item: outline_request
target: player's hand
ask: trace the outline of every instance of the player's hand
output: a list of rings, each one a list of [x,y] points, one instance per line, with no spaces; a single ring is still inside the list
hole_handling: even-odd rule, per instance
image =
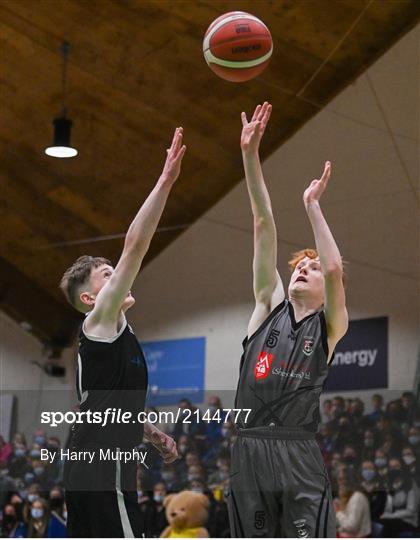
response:
[[[186,146],[182,144],[183,140],[183,128],[178,126],[175,130],[170,148],[166,150],[168,152],[162,174],[162,179],[172,185],[177,179],[180,173],[182,159],[186,150]]]
[[[330,178],[331,172],[331,164],[328,160],[325,164],[324,171],[320,179],[314,179],[309,186],[304,192],[303,197],[304,203],[306,210],[311,203],[319,201],[328,184]]]
[[[175,440],[171,437],[160,431],[155,431],[150,435],[149,440],[157,449],[162,457],[165,463],[170,463],[174,461],[179,458],[177,447]]]
[[[241,148],[243,153],[255,153],[259,148],[260,143],[271,114],[272,106],[266,101],[262,106],[258,104],[249,123],[245,112],[241,112],[242,125],[243,125],[241,137]]]

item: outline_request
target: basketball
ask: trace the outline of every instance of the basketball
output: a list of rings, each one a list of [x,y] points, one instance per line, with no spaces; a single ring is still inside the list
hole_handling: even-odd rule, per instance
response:
[[[268,64],[272,54],[273,46],[270,31],[264,23],[253,15],[239,11],[225,13],[212,22],[205,34],[203,44],[203,51],[206,62],[215,74],[228,81],[235,82],[242,82],[250,80],[261,74]]]

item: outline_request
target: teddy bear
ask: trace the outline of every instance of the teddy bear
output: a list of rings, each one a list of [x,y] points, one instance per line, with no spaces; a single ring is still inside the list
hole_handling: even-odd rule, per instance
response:
[[[178,493],[168,495],[164,501],[164,505],[167,519],[169,524],[161,534],[161,538],[208,538],[209,534],[206,528],[202,526],[206,523],[208,517],[209,499],[203,494],[185,490]]]

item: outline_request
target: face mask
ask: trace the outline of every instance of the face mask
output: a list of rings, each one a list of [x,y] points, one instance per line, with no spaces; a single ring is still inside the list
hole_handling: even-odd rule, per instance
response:
[[[394,490],[398,490],[402,487],[403,483],[402,481],[397,481],[392,484]]]
[[[24,449],[16,449],[14,453],[16,457],[21,457],[25,456],[26,452]]]
[[[372,481],[375,476],[375,471],[368,469],[363,469],[362,472],[362,477],[368,482]]]
[[[24,477],[24,479],[27,484],[31,484],[33,481],[35,477],[36,476],[32,473],[26,473]]]
[[[174,477],[173,473],[166,472],[162,472],[161,474],[162,478],[165,482],[169,482],[173,480],[174,478]]]
[[[200,477],[196,474],[188,474],[187,477],[188,481],[198,480]]]
[[[375,464],[378,468],[382,468],[386,466],[387,462],[388,461],[384,458],[376,458],[374,462]]]
[[[416,460],[416,458],[414,456],[410,455],[406,455],[402,457],[405,464],[409,466],[413,464]]]
[[[156,503],[161,503],[163,501],[164,497],[162,494],[155,494],[153,498]]]
[[[31,494],[28,495],[28,500],[31,504],[32,503],[40,497],[36,494],[31,493]]]
[[[140,498],[144,495],[143,494],[142,490],[137,490],[137,494],[138,498]]]
[[[40,451],[36,449],[32,450],[31,449],[30,456],[34,458],[39,458],[41,455]]]
[[[31,516],[35,519],[39,519],[43,517],[43,509],[36,508],[32,508],[31,511]]]
[[[178,446],[178,449],[181,454],[185,454],[187,450],[187,446],[185,445],[182,445]]]
[[[418,436],[410,436],[408,439],[409,443],[414,446],[418,444],[420,441],[420,437]]]
[[[192,488],[191,491],[193,491],[193,492],[202,494],[204,492],[202,488],[194,487],[196,488]]]
[[[61,507],[64,501],[63,498],[59,497],[55,497],[51,499],[50,500],[50,505],[52,509],[57,509]]]
[[[45,442],[45,437],[41,436],[37,436],[34,438],[34,442],[40,445],[41,447]]]
[[[8,469],[2,469],[0,472],[0,477],[6,477],[8,474],[9,473]]]
[[[219,477],[221,481],[222,481],[226,480],[229,476],[229,473],[225,471],[221,471],[219,474]]]
[[[40,476],[43,474],[44,470],[44,468],[42,467],[35,467],[34,470],[35,475]]]
[[[3,527],[8,530],[12,529],[17,520],[15,516],[9,514],[3,516],[2,523]]]
[[[372,448],[374,445],[374,440],[370,438],[368,438],[364,440],[364,443],[367,448]]]
[[[221,431],[221,435],[225,438],[229,436],[229,429],[225,428],[222,428]]]

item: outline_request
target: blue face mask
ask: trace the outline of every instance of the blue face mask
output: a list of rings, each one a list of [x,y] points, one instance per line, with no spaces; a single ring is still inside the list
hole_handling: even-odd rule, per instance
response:
[[[384,458],[376,458],[374,462],[375,464],[378,468],[382,468],[386,466],[387,464],[387,460]]]
[[[374,478],[376,473],[375,472],[375,471],[368,469],[363,469],[362,472],[362,477],[368,482],[372,481]]]
[[[34,438],[34,442],[40,445],[40,446],[44,445],[45,441],[45,437],[41,436],[37,436]]]
[[[34,470],[35,475],[37,476],[41,476],[43,474],[44,470],[44,468],[42,467],[35,467]]]
[[[31,503],[38,499],[39,498],[37,494],[32,493],[28,495],[28,501]]]
[[[16,457],[21,457],[25,456],[26,452],[24,449],[19,448],[17,449],[16,449],[14,453]]]
[[[43,513],[44,513],[43,509],[36,508],[32,508],[31,511],[31,516],[35,519],[39,519],[43,517]]]
[[[34,450],[31,450],[30,455],[31,457],[35,458],[39,458],[41,455],[40,451],[36,449],[32,449]]]
[[[32,483],[35,477],[36,476],[32,473],[26,473],[24,477],[26,484],[28,484]]]

